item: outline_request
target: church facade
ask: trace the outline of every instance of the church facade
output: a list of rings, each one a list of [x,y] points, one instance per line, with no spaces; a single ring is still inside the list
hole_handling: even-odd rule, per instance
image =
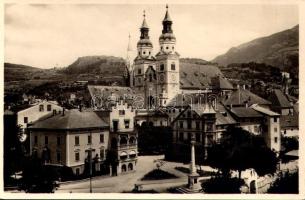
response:
[[[134,89],[136,93],[142,96],[145,107],[152,109],[158,106],[165,106],[176,94],[180,93],[179,58],[180,55],[176,52],[176,38],[173,32],[172,25],[173,23],[170,17],[167,6],[166,14],[162,23],[163,29],[159,39],[159,47],[157,55],[153,55],[153,46],[149,36],[149,28],[145,18],[145,12],[142,25],[140,29],[141,34],[137,46],[137,55],[134,60],[134,64],[131,71],[130,86]]]

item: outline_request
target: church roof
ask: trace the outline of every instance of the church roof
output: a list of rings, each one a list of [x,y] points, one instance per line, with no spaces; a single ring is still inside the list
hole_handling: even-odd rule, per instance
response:
[[[200,89],[204,88],[225,89],[233,89],[233,87],[229,81],[224,77],[222,73],[217,66],[208,64],[205,65],[201,65],[189,63],[180,62],[180,88],[183,89]]]
[[[166,13],[163,21],[172,21],[169,14],[168,10],[166,10]],[[167,6],[167,8],[168,8],[168,7]]]
[[[142,23],[141,28],[147,28],[148,29],[149,28],[147,24],[146,19],[144,18]]]

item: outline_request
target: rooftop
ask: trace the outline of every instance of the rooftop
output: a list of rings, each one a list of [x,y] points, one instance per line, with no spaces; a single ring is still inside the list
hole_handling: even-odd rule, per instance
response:
[[[299,126],[299,118],[298,114],[293,114],[295,115],[282,115],[280,118],[280,124],[281,128],[298,128]]]
[[[59,114],[46,119],[37,121],[33,125],[28,128],[31,129],[37,129],[56,130],[64,130],[83,129],[102,128],[106,128],[110,126],[94,112],[90,112],[86,111],[81,112],[78,110],[68,110],[70,111],[65,111],[64,116],[63,114]]]
[[[269,116],[279,116],[281,115],[268,109],[260,106],[256,104],[255,104],[250,107],[257,111],[261,113],[265,114]]]
[[[227,106],[234,105],[232,106],[240,105],[244,105],[247,103],[249,106],[254,104],[265,105],[269,105],[272,103],[255,94],[246,89],[238,89],[233,92],[232,92],[231,96],[229,96],[227,100],[226,98],[223,102],[224,105]]]
[[[270,95],[268,99],[271,101],[273,106],[277,106],[283,108],[291,108],[292,106],[289,101],[287,97],[281,90],[277,89],[275,89]]]
[[[252,108],[240,107],[234,107],[230,110],[232,114],[239,118],[259,118],[264,116]]]

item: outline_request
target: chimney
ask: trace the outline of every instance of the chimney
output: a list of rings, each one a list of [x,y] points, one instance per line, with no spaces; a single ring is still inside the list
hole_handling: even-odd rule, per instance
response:
[[[63,116],[65,116],[65,108],[63,108],[62,115]]]

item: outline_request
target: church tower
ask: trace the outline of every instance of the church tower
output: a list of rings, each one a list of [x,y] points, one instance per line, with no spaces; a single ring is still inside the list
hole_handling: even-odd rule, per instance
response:
[[[175,51],[176,39],[173,33],[172,26],[173,23],[169,15],[168,6],[166,6],[166,13],[163,22],[162,21],[163,27],[162,33],[159,39],[159,43],[160,47],[159,51],[156,56],[156,67],[158,83],[158,89],[157,89],[160,103],[159,101],[160,106],[165,106],[171,99],[175,97],[176,94],[180,92],[179,81],[180,83],[179,70],[180,66],[179,65],[179,54]]]
[[[130,42],[130,39],[131,37],[129,33],[128,43],[126,59],[127,76],[127,84],[125,85],[129,85],[131,88],[134,84],[133,69],[133,64],[131,62],[131,58],[132,50]]]
[[[134,61],[134,83],[133,87],[137,94],[142,94],[145,101],[145,106],[149,104],[153,104],[155,100],[156,91],[156,87],[155,83],[156,77],[152,75],[155,69],[155,63],[156,59],[153,55],[153,46],[150,40],[149,35],[149,28],[146,21],[145,10],[143,15],[144,19],[140,28],[140,39],[137,44],[137,55]]]

